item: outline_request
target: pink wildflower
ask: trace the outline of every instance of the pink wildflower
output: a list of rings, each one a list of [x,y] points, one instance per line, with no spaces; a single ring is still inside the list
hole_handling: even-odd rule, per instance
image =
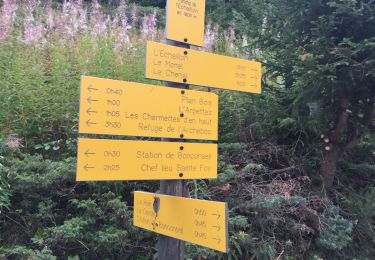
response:
[[[154,13],[146,14],[144,17],[141,30],[143,40],[148,39],[152,39],[153,41],[156,37],[157,33],[157,29],[156,25],[157,21],[156,15],[156,11],[152,12]]]
[[[6,141],[5,141],[4,145],[9,148],[21,148],[23,147],[22,143],[22,139],[21,138],[17,138],[15,135],[11,135],[11,137],[10,135]]]
[[[0,43],[4,42],[13,30],[13,26],[16,16],[16,12],[18,8],[17,3],[17,1],[11,0],[3,0],[3,5],[0,11]]]
[[[227,47],[229,50],[230,51],[235,51],[236,49],[236,44],[235,46],[236,38],[234,27],[234,25],[231,25],[228,29],[227,33],[226,34]]]
[[[138,13],[137,8],[135,4],[132,5],[131,14],[131,27],[135,29],[137,24],[138,18]]]
[[[248,47],[248,39],[247,35],[243,35],[242,38],[242,46],[243,48]]]
[[[210,20],[207,25],[205,30],[204,41],[204,49],[207,51],[213,51],[214,46],[217,44],[219,34],[218,30],[218,26],[215,26],[213,29],[212,23]]]
[[[125,0],[121,0],[115,17],[112,23],[111,34],[112,37],[114,41],[115,47],[116,50],[120,50],[122,47],[126,46],[130,46],[130,40],[128,35],[128,31],[130,27],[128,23],[128,19],[126,15],[126,2]]]
[[[55,14],[53,9],[52,8],[52,0],[48,0],[48,1],[45,8],[45,12],[47,17],[46,16],[46,21],[47,29],[50,31],[52,31],[55,26],[55,22],[54,18]]]
[[[92,7],[92,17],[91,21],[92,27],[92,31],[91,33],[93,40],[96,40],[98,36],[106,36],[106,34],[108,19],[105,19],[103,14],[101,11],[101,7],[98,1],[99,0],[93,0]]]
[[[25,5],[24,6],[25,15],[24,24],[24,39],[25,43],[29,45],[37,43],[42,41],[44,33],[44,27],[41,21],[35,21],[33,13],[37,5],[37,4],[36,0],[27,0]]]

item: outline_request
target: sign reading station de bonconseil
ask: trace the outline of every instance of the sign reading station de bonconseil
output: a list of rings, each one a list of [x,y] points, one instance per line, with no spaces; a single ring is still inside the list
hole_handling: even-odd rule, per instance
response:
[[[80,138],[78,144],[77,177],[77,181],[98,181],[121,180],[153,180],[176,179],[210,179],[217,178],[217,144],[188,143],[174,142],[131,141],[126,140],[86,139]]]
[[[104,79],[84,76],[81,81],[79,133],[157,137],[187,139],[210,140],[217,140],[218,136],[218,96],[213,93],[162,87],[122,81]]]

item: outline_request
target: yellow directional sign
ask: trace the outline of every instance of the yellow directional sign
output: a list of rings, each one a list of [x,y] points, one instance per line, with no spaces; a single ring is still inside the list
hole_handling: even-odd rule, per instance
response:
[[[166,31],[166,35],[167,39],[173,40],[190,44],[203,47],[204,43],[204,30],[205,8],[205,0],[167,0],[167,10]]]
[[[159,137],[188,139],[211,140],[217,140],[218,136],[218,98],[216,94],[197,91],[185,90],[156,86],[90,77],[83,76],[81,82],[79,133]]]
[[[146,65],[146,78],[210,87],[246,92],[253,93],[261,93],[261,62],[250,61],[193,50],[186,49],[153,42],[147,42]]]
[[[78,139],[77,181],[98,181],[121,180],[152,180],[175,179],[210,179],[217,178],[217,144],[182,143],[178,142],[160,142],[138,141],[110,140],[100,139]]]
[[[228,235],[227,212],[227,204],[222,202],[217,202],[170,196],[166,195],[162,195],[137,191],[134,194],[134,217],[133,219],[134,225],[154,232],[189,242],[217,250],[223,252],[228,252]]]

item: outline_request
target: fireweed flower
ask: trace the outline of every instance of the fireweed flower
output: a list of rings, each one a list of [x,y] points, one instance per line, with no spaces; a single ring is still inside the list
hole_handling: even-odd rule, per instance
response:
[[[21,148],[23,147],[22,143],[22,139],[17,137],[16,135],[10,135],[4,143],[5,146],[9,148]]]
[[[52,0],[48,0],[48,1],[45,8],[46,20],[46,26],[48,31],[51,33],[55,26],[55,19],[54,21],[55,14],[53,9],[52,8]]]
[[[219,36],[218,26],[213,27],[211,21],[209,21],[206,27],[204,38],[204,49],[211,52],[216,45],[218,40]]]
[[[107,35],[107,30],[108,26],[107,25],[108,19],[106,19],[101,11],[101,7],[98,1],[97,0],[93,0],[92,7],[92,13],[91,24],[92,28],[91,33],[92,38],[94,41],[99,37],[106,37]]]
[[[11,33],[13,29],[13,25],[16,17],[16,12],[18,8],[17,1],[11,0],[3,0],[3,5],[0,11],[0,43],[4,42]]]
[[[225,32],[226,43],[227,41],[227,46],[228,50],[232,52],[236,51],[236,46],[235,44],[236,40],[236,36],[234,28],[234,25],[230,25],[226,33]]]
[[[118,51],[125,47],[129,48],[131,45],[130,40],[128,35],[128,31],[131,27],[128,23],[128,19],[126,15],[126,2],[125,0],[121,0],[117,9],[117,12],[111,24],[111,35],[113,39],[114,43],[114,48]]]
[[[247,35],[243,35],[242,38],[242,46],[243,48],[248,47],[248,39]]]
[[[39,21],[35,21],[33,13],[37,5],[37,4],[36,0],[27,0],[24,6],[23,6],[25,14],[24,23],[24,28],[23,39],[25,43],[29,45],[37,43],[41,43],[43,42],[44,32],[44,28],[43,24]]]
[[[141,38],[143,40],[150,39],[154,40],[156,38],[157,32],[157,25],[156,27],[157,22],[156,11],[153,11],[155,12],[149,14],[145,14],[142,25],[141,32],[142,33]]]
[[[136,28],[137,23],[138,19],[138,13],[137,8],[135,4],[133,4],[131,10],[131,28]]]

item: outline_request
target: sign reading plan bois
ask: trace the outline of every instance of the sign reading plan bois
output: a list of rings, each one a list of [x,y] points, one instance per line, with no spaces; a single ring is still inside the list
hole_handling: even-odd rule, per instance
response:
[[[153,42],[147,42],[146,61],[146,78],[210,87],[224,89],[253,93],[261,93],[261,63],[253,61],[251,61],[199,51],[182,48]]]
[[[117,140],[95,139],[84,139],[80,138],[78,144],[77,177],[77,181],[97,181],[120,180],[152,180],[175,179],[210,179],[217,178],[217,144],[186,143],[174,142],[162,142]]]
[[[134,214],[133,221],[134,225],[157,233],[196,244],[217,250],[223,252],[228,252],[228,235],[227,212],[227,204],[222,202],[217,202],[178,197],[136,191],[134,194]]]
[[[184,90],[113,80],[104,79],[84,76],[81,81],[79,133],[159,137],[188,139],[211,140],[217,140],[218,136],[218,97],[216,94],[189,90]]]
[[[204,30],[205,8],[205,0],[167,0],[167,10],[166,31],[166,35],[167,39],[174,40],[176,41],[198,46],[203,47],[204,43]]]

